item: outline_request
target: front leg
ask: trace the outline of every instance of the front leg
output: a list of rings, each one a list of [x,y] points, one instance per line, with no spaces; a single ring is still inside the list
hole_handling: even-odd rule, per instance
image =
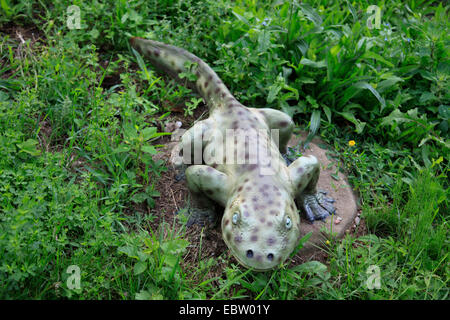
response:
[[[181,136],[181,141],[179,141],[171,151],[170,163],[177,173],[175,177],[176,181],[182,180],[185,176],[185,172],[188,166],[192,164],[201,164],[203,160],[202,156],[206,141],[204,138],[205,133],[210,129],[212,121],[211,119],[207,119],[198,122]]]
[[[311,221],[323,219],[330,215],[335,213],[335,209],[333,205],[334,200],[325,196],[326,193],[322,191],[317,192],[317,184],[320,173],[320,167],[316,158],[313,155],[309,156],[300,157],[289,166],[289,173],[295,189],[295,194],[297,202],[302,206],[305,212],[307,219]]]
[[[191,210],[191,222],[205,224],[205,223],[216,224],[218,220],[215,210],[215,203],[217,203],[224,207],[227,203],[229,191],[229,179],[227,175],[209,166],[203,165],[194,165],[187,168],[186,175],[187,184],[192,196],[193,203],[193,207]]]

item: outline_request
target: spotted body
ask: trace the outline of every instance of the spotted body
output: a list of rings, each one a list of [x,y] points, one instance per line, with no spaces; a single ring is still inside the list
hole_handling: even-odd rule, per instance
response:
[[[194,55],[180,48],[154,41],[138,38],[131,38],[131,45],[160,69],[199,92],[209,107],[209,118],[198,122],[183,135],[174,158],[173,163],[186,162],[186,151],[195,151],[195,145],[202,150],[202,159],[195,159],[195,155],[190,155],[188,160],[195,162],[185,170],[187,183],[192,195],[209,214],[213,214],[213,201],[224,207],[224,212],[221,222],[222,233],[225,242],[237,260],[245,266],[261,271],[274,268],[286,259],[295,248],[300,238],[300,220],[296,203],[302,206],[309,220],[322,219],[334,210],[330,198],[316,196],[316,186],[319,175],[319,164],[314,156],[300,157],[288,166],[280,153],[285,151],[294,126],[292,119],[284,113],[270,108],[247,108],[236,100],[214,71],[203,61]],[[180,79],[179,74],[190,71],[197,76],[195,81]]]

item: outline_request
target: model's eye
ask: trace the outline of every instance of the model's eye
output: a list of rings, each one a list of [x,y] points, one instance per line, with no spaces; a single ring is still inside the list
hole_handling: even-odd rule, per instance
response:
[[[237,212],[235,212],[232,217],[232,222],[233,224],[237,224],[237,223],[239,219],[239,213]]]
[[[286,228],[289,229],[292,227],[292,222],[289,216],[288,218],[287,216],[286,221]]]

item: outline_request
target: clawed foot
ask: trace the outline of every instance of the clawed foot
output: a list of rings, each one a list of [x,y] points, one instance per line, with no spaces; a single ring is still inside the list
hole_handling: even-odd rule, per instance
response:
[[[314,222],[312,221],[324,219],[330,215],[335,213],[336,210],[333,204],[335,200],[329,197],[326,197],[326,191],[319,191],[318,193],[312,194],[304,195],[303,207],[306,213],[306,217],[309,221]]]
[[[218,215],[212,209],[194,208],[190,208],[187,210],[180,210],[174,214],[179,214],[181,213],[187,216],[187,221],[186,226],[189,227],[194,224],[198,224],[201,226],[209,226],[213,227],[217,225],[218,221]]]

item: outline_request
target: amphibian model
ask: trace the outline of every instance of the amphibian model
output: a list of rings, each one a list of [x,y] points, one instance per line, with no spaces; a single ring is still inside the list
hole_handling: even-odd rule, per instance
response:
[[[186,160],[186,156],[181,150],[194,150],[196,145],[204,155],[199,163],[188,166],[185,172],[188,187],[192,195],[203,208],[205,215],[215,215],[212,200],[225,208],[221,223],[223,239],[236,259],[244,266],[260,271],[272,269],[289,257],[300,239],[300,219],[296,204],[302,207],[308,220],[312,221],[325,218],[335,210],[332,204],[333,200],[316,191],[320,168],[317,159],[313,156],[302,156],[288,166],[282,156],[293,131],[294,124],[291,118],[283,112],[268,108],[250,108],[244,106],[236,100],[218,76],[203,60],[180,48],[155,41],[135,37],[130,39],[131,46],[141,54],[149,59],[152,64],[181,82],[197,90],[209,107],[209,119],[198,121],[194,126],[184,133],[178,146],[177,161]],[[228,137],[230,133],[236,133],[225,143],[219,137]],[[195,76],[195,80],[182,76],[189,72]]]

